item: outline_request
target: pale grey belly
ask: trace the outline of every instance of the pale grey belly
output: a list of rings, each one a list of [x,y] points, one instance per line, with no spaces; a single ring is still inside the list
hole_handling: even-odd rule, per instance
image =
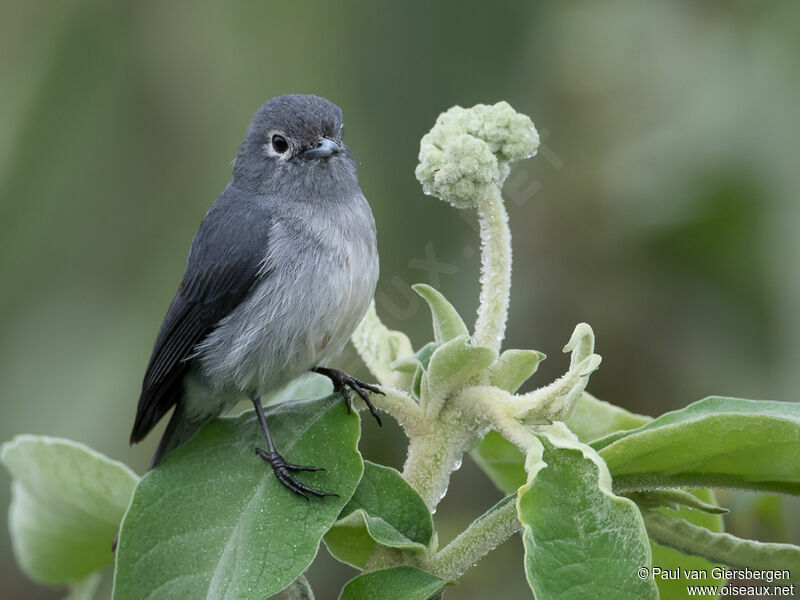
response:
[[[197,349],[192,375],[187,380],[187,410],[197,413],[198,420],[206,415],[212,417],[227,411],[237,402],[256,394],[263,395],[279,389],[316,366],[321,366],[340,353],[355,328],[362,318],[373,295],[377,276],[377,260],[362,261],[361,269],[350,267],[350,261],[328,261],[325,265],[314,259],[300,268],[275,270],[256,286],[248,298],[228,315]]]

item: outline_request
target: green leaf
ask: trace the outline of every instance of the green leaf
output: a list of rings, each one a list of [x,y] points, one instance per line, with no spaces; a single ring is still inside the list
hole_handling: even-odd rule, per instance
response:
[[[668,413],[636,429],[612,434],[593,443],[607,464],[614,478],[615,490],[625,490],[667,487],[734,487],[800,494],[800,404],[712,397],[695,403],[681,410]]]
[[[271,405],[278,404],[289,401],[293,402],[324,397],[330,395],[333,391],[332,381],[328,377],[315,373],[310,373],[297,379],[273,396],[263,400],[265,405]]]
[[[426,370],[429,363],[430,358],[437,346],[435,342],[429,342],[422,347],[415,353],[411,356],[399,359],[391,363],[391,368],[400,372],[413,375],[417,369],[418,365],[422,365]]]
[[[507,494],[514,492],[525,483],[527,478],[524,465],[525,458],[521,451],[513,444],[505,439],[497,431],[490,431],[471,452],[472,458],[496,486],[502,491]]]
[[[503,352],[491,366],[489,370],[489,376],[491,385],[498,387],[511,393],[515,393],[523,383],[535,373],[540,362],[547,357],[543,353],[533,350],[510,349]]]
[[[679,489],[669,489],[665,490],[649,490],[632,492],[624,495],[637,503],[641,507],[650,508],[665,507],[677,511],[682,506],[710,514],[716,515],[727,514],[729,510],[704,501],[699,498],[693,493]]]
[[[653,554],[653,566],[666,571],[676,571],[679,567],[684,574],[691,571],[709,573],[715,567],[720,566],[698,556],[687,556],[671,548],[656,544],[651,539],[651,546]],[[713,515],[684,507],[679,508],[674,514],[679,517],[685,519],[698,526],[717,532],[723,531],[723,519],[718,515]],[[686,600],[690,599],[686,579],[670,579],[655,577],[662,600]],[[712,505],[716,504],[716,498],[712,490],[702,489],[692,493],[699,501]]]
[[[418,399],[420,398],[421,394],[421,387],[425,372],[425,367],[419,363],[416,368],[412,379],[411,386],[411,390],[413,395]]]
[[[338,559],[359,568],[364,568],[375,546],[379,545],[408,551],[421,555],[425,555],[433,533],[432,519],[422,499],[395,469],[365,461],[364,474],[352,498],[341,512],[342,516],[328,532],[324,539],[329,550]]]
[[[117,553],[114,600],[193,598],[260,600],[279,591],[304,572],[316,554],[322,535],[330,528],[355,489],[364,467],[357,449],[360,421],[355,413],[349,414],[338,394],[321,399],[272,407],[266,413],[275,445],[290,463],[325,467],[326,471],[296,474],[309,486],[340,495],[306,501],[284,488],[276,479],[271,468],[254,453],[254,448],[266,445],[253,411],[215,421],[203,428],[188,444],[175,450],[165,462],[142,478],[123,522]]]
[[[420,394],[421,405],[428,420],[432,420],[440,411],[447,397],[457,390],[465,385],[491,365],[497,357],[497,353],[492,349],[473,345],[468,335],[457,337],[438,347],[432,354],[428,368],[422,379]]]
[[[578,400],[574,412],[566,422],[569,429],[575,433],[582,442],[587,443],[612,433],[636,428],[653,419],[648,417],[635,414],[612,404],[600,400],[585,391]]]
[[[529,482],[520,489],[517,503],[520,520],[523,524],[526,575],[537,600],[584,600],[588,598],[607,598],[641,600],[658,598],[655,582],[638,578],[637,569],[651,564],[650,546],[639,511],[633,501],[613,495],[610,488],[611,481],[606,467],[594,451],[587,446],[560,438],[542,436],[543,454],[539,468],[529,473]],[[538,464],[530,458],[528,464]]]
[[[412,374],[410,388],[413,395],[418,399],[420,398],[422,381],[429,364],[432,355],[437,346],[435,342],[429,342],[421,348],[412,356],[396,361],[391,365],[394,369],[406,374]]]
[[[9,528],[15,555],[20,567],[31,579],[44,584],[78,584],[93,572],[111,564],[113,557],[111,546],[138,478],[128,467],[76,442],[43,436],[21,435],[2,445],[0,460],[13,477],[12,498],[9,514]]]
[[[300,575],[296,580],[291,583],[288,587],[279,593],[271,597],[270,600],[313,600],[315,599],[312,588],[304,575]]]
[[[344,600],[430,600],[438,595],[448,583],[435,576],[410,566],[400,566],[392,568],[363,574],[349,581],[343,589],[339,599]]]
[[[650,417],[634,414],[612,404],[599,400],[588,393],[584,392],[578,402],[575,411],[566,424],[583,442],[587,443],[616,432],[634,429],[652,420]],[[674,570],[679,567],[685,571],[692,568],[697,571],[710,572],[716,565],[703,558],[695,556],[686,556],[675,550],[651,542],[653,565],[665,570]],[[717,532],[724,530],[721,517],[689,509],[681,506],[676,514],[696,524]],[[662,600],[682,600],[688,597],[686,582],[682,580],[657,578],[656,582]],[[714,493],[707,489],[693,491],[693,496],[712,505],[715,501]]]
[[[433,323],[434,337],[436,344],[440,346],[456,337],[469,334],[467,327],[456,310],[443,295],[434,288],[424,284],[416,284],[411,287],[425,300],[429,307],[432,315]]]
[[[686,554],[702,556],[712,561],[739,568],[797,571],[800,567],[800,547],[789,544],[767,543],[741,539],[726,533],[715,533],[682,519],[670,517],[660,512],[646,510],[643,514],[648,533],[658,543],[675,549]]]

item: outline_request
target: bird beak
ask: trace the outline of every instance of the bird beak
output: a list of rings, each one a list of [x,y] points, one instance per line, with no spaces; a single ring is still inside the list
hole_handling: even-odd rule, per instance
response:
[[[317,145],[304,151],[303,155],[308,158],[325,158],[337,154],[341,148],[336,142],[328,138],[322,138],[317,144]]]

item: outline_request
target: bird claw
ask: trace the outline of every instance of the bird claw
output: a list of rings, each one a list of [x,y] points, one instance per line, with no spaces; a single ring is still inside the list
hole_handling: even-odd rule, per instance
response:
[[[367,383],[350,376],[341,370],[324,368],[315,368],[314,371],[328,377],[333,383],[334,391],[341,394],[350,414],[352,405],[352,398],[350,390],[355,391],[364,402],[380,427],[382,427],[382,422],[380,417],[376,408],[370,400],[366,391],[367,390],[380,395],[385,395],[383,391],[378,387],[372,384]]]
[[[377,387],[348,376],[348,380],[345,384],[358,394],[368,408],[371,414],[375,419],[380,427],[382,427],[382,422],[377,410],[371,401],[370,401],[365,389],[381,395],[385,394]],[[349,391],[343,389],[339,391],[345,398],[349,410],[352,400]]]
[[[305,466],[286,463],[282,456],[276,452],[270,453],[260,448],[256,448],[254,452],[272,467],[274,473],[278,481],[286,488],[292,492],[308,501],[308,493],[318,497],[338,497],[338,494],[326,492],[309,487],[296,479],[291,473],[299,471],[307,471],[312,472],[325,470],[324,468],[309,466]]]

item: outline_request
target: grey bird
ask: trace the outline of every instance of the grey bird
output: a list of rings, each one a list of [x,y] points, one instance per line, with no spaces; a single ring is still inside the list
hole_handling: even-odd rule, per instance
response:
[[[380,425],[380,419],[365,390],[380,393],[380,389],[325,366],[341,350],[364,315],[373,296],[379,272],[375,224],[371,209],[359,186],[354,158],[342,138],[342,112],[334,103],[314,95],[284,95],[269,100],[255,114],[234,163],[233,178],[208,211],[192,243],[184,277],[163,321],[144,378],[130,443],[140,442],[170,409],[175,408],[150,467],[156,467],[171,450],[189,440],[201,427],[245,399],[252,401],[266,440],[266,450],[257,447],[255,452],[271,465],[279,482],[302,497],[335,495],[305,486],[291,472],[320,470],[285,462],[274,446],[262,407],[261,396],[278,390],[310,370],[329,377],[350,408],[351,390],[360,395]]]

